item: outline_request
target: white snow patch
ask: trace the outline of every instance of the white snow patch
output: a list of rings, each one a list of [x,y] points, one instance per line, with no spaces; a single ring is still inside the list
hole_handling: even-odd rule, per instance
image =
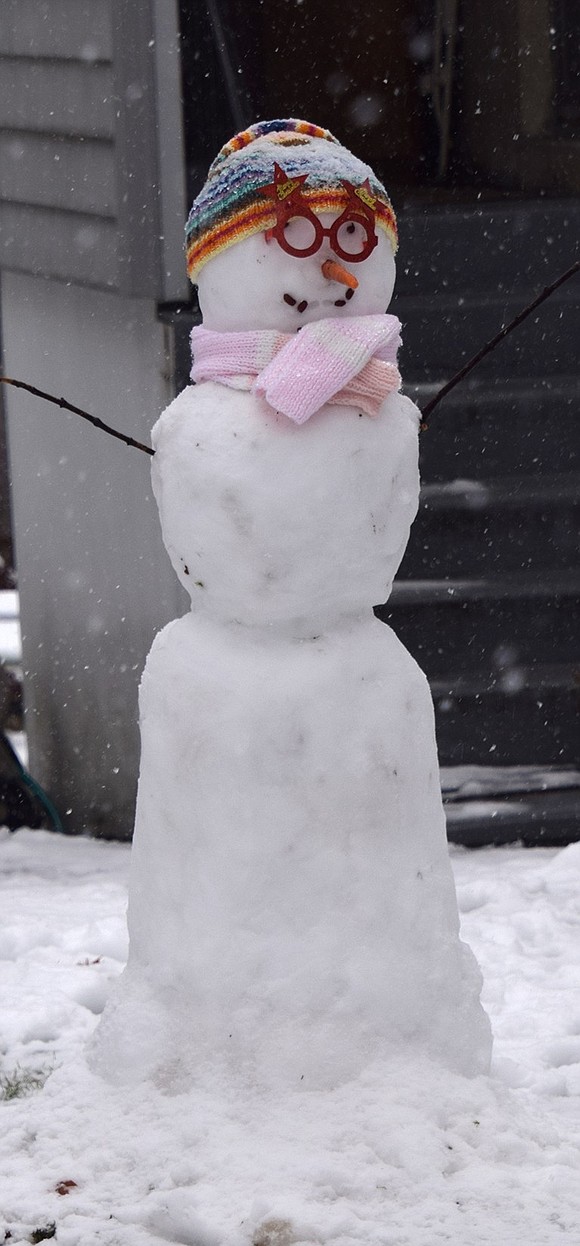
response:
[[[19,596],[17,592],[10,590],[2,590],[0,594],[0,659],[9,663],[16,663],[20,661],[22,656],[22,649],[21,632],[19,618]]]
[[[293,1091],[272,1097],[204,1084],[203,1074],[188,1093],[169,1095],[147,1082],[130,1089],[113,1087],[87,1071],[82,1049],[98,1018],[79,999],[79,982],[98,993],[108,989],[123,965],[128,846],[25,831],[0,834],[0,904],[2,919],[0,1051],[4,1077],[16,1068],[55,1069],[43,1089],[0,1105],[0,1225],[20,1245],[37,1227],[55,1222],[60,1246],[162,1246],[169,1241],[194,1246],[359,1246],[441,1246],[448,1242],[482,1246],[553,1246],[580,1238],[580,952],[578,904],[580,844],[557,850],[511,848],[450,851],[462,912],[462,933],[472,946],[485,973],[484,1003],[492,1018],[496,1039],[493,1077],[464,1079],[407,1052],[369,1068],[363,1077],[327,1093]],[[67,1180],[77,1182],[65,1196],[55,1190]]]

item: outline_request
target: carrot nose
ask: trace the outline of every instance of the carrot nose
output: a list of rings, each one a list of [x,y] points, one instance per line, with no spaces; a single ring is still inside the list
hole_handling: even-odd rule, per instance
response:
[[[336,281],[354,290],[358,287],[358,282],[357,278],[336,261],[328,259],[322,265],[322,273],[327,279]]]

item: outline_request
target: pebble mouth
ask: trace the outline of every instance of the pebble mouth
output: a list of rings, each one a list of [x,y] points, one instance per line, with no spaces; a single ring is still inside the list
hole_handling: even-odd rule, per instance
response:
[[[290,306],[296,306],[298,312],[301,314],[306,310],[309,305],[308,300],[301,300],[299,303],[293,296],[288,293],[284,293],[283,300]],[[318,306],[317,302],[312,304],[312,306]]]
[[[345,297],[336,300],[326,299],[320,301],[318,300],[309,301],[304,299],[299,302],[295,297],[286,292],[283,295],[283,301],[288,305],[296,308],[301,315],[308,307],[315,308],[321,305],[324,306],[330,306],[343,307],[354,295],[354,289],[348,288],[345,293]]]
[[[345,306],[348,301],[353,297],[355,292],[353,288],[348,288],[345,293],[344,298],[342,298],[335,300],[334,305],[338,307]]]

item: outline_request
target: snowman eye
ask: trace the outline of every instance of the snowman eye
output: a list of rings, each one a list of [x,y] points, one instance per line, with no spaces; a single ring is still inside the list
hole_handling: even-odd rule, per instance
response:
[[[291,217],[285,224],[283,232],[285,242],[293,251],[300,252],[307,250],[313,246],[316,240],[316,228],[314,222],[306,217],[302,216]]]
[[[368,228],[361,222],[357,221],[347,220],[340,225],[336,233],[336,241],[340,250],[347,256],[358,257],[368,244]]]

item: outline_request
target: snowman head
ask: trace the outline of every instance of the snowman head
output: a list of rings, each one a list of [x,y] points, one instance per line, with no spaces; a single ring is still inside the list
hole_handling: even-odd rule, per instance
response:
[[[261,122],[226,143],[211,167],[206,184],[192,206],[186,232],[189,276],[197,286],[205,326],[217,330],[271,329],[291,333],[311,321],[333,316],[348,317],[384,312],[390,301],[395,280],[396,220],[387,193],[370,168],[357,159],[328,132],[301,120]]]

